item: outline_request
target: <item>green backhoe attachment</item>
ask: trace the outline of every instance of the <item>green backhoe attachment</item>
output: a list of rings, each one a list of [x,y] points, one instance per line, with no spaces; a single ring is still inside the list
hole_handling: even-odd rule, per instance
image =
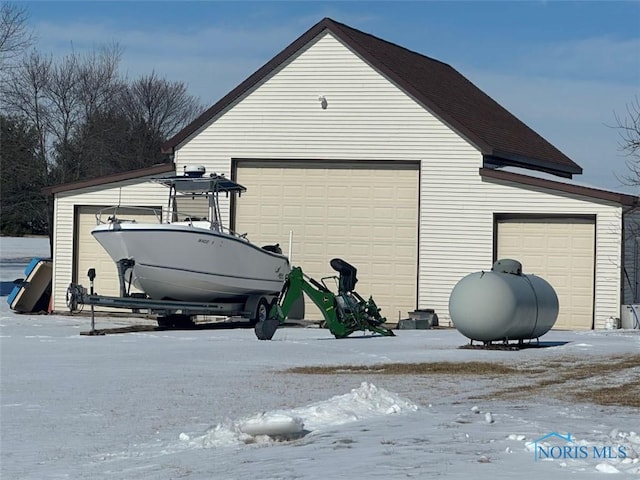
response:
[[[301,296],[306,294],[320,310],[324,318],[326,326],[336,338],[344,338],[356,331],[369,331],[386,336],[394,336],[393,331],[382,325],[386,322],[386,318],[382,317],[378,308],[372,297],[365,301],[354,289],[357,282],[356,273],[356,268],[338,257],[330,261],[331,267],[339,273],[339,277],[325,277],[319,282],[304,274],[299,266],[292,268],[284,283],[282,291],[271,307],[267,319],[256,324],[255,331],[257,338],[261,340],[270,340],[281,323],[285,321],[292,307]],[[334,279],[337,283],[338,294],[333,293],[324,282],[328,279]]]

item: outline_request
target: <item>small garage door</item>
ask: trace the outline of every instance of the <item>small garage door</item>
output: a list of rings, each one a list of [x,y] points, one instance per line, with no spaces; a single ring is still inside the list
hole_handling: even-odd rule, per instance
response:
[[[101,295],[114,296],[119,296],[119,285],[116,265],[109,255],[90,233],[96,224],[96,212],[106,207],[102,206],[79,206],[76,211],[76,255],[74,269],[74,281],[88,288],[89,284],[87,273],[90,268],[96,268],[96,277],[94,283],[95,292]],[[151,210],[129,209],[121,207],[118,211],[118,215],[128,219],[134,219],[138,221],[157,222],[156,217]],[[132,288],[132,292],[138,291]]]
[[[279,243],[284,253],[288,253],[290,231],[293,235],[292,263],[317,280],[337,273],[328,265],[331,258],[340,257],[358,269],[356,291],[366,298],[371,294],[389,322],[396,322],[399,314],[403,317],[416,308],[417,273],[418,205],[418,164],[379,165],[368,162],[335,165],[317,162],[309,162],[294,164],[239,161],[237,171],[237,180],[248,189],[238,201],[236,208],[236,230],[241,233],[247,232],[250,239],[263,245]],[[306,318],[316,319],[321,317],[307,299]]]
[[[593,309],[595,224],[593,218],[551,218],[541,219],[511,218],[498,220],[497,225],[497,258],[512,258],[522,262],[524,274],[534,274],[547,280],[554,288],[558,296],[560,305],[559,316],[554,328],[563,329],[591,329],[593,322]]]

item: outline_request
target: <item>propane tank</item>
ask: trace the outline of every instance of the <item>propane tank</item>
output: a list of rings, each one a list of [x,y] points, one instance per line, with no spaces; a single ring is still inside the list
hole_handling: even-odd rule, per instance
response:
[[[449,300],[449,310],[452,321],[459,332],[471,339],[485,342],[532,339],[542,336],[552,328],[556,321],[559,309],[558,299],[555,291],[549,283],[539,276],[522,274],[522,264],[516,260],[504,259],[496,262],[490,271],[473,273],[466,276],[457,283],[451,293]]]

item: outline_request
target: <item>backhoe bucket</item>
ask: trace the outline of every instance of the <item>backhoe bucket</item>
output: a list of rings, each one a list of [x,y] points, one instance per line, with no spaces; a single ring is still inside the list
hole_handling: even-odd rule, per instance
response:
[[[279,325],[280,321],[277,319],[270,318],[265,320],[257,322],[254,328],[254,332],[259,340],[271,340],[273,337]]]

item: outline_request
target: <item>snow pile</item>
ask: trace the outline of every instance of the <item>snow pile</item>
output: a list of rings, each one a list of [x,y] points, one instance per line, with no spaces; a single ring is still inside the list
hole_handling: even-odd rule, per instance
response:
[[[287,411],[264,412],[241,420],[219,424],[202,436],[192,438],[188,434],[182,433],[179,438],[193,447],[208,448],[230,446],[245,443],[263,443],[278,440],[289,440],[302,437],[307,434],[342,424],[394,414],[417,411],[419,407],[410,401],[364,381],[359,388],[352,389],[350,393],[330,398],[330,399]]]
[[[306,407],[292,410],[294,414],[304,419],[305,426],[308,430],[315,431],[328,427],[375,417],[406,412],[412,412],[418,410],[418,406],[410,401],[367,382],[362,382],[359,388],[352,389],[350,393],[334,397],[326,401],[314,403]]]

